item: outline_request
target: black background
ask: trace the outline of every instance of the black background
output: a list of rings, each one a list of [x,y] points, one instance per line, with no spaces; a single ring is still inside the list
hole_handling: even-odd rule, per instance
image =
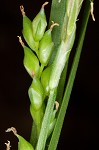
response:
[[[31,83],[31,79],[25,70],[23,66],[23,50],[18,41],[17,36],[21,34],[22,24],[22,17],[19,8],[20,5],[23,4],[27,13],[27,16],[32,20],[38,12],[40,8],[44,1],[35,0],[20,0],[22,1],[16,0],[5,0],[0,2],[0,150],[6,150],[4,143],[8,140],[12,141],[11,142],[12,150],[17,150],[17,140],[12,133],[5,133],[6,129],[12,126],[16,127],[18,133],[28,140],[29,140],[30,133],[31,129],[32,121],[29,111],[29,105],[30,105],[27,93],[29,87]],[[61,135],[58,147],[58,150],[66,150],[64,149],[71,150],[88,150],[92,149],[97,150],[99,149],[98,136],[99,134],[98,129],[99,125],[98,120],[99,99],[98,97],[99,89],[98,84],[99,86],[99,50],[98,46],[99,40],[98,35],[99,31],[98,26],[99,28],[98,18],[99,20],[98,13],[98,6],[99,2],[96,0],[95,7],[95,12],[96,22],[92,21],[91,16],[90,18],[87,29],[85,40],[77,74],[74,85],[70,100]],[[50,7],[50,3],[46,8],[47,17],[49,17]]]

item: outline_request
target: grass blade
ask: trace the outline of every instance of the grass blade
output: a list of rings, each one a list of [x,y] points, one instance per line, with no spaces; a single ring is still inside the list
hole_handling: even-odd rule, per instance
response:
[[[55,28],[54,29],[52,32],[52,38],[55,45],[53,53],[49,63],[51,63],[55,57],[55,55],[57,51],[57,49],[61,41],[61,32],[63,27],[63,23],[65,14],[66,10],[65,12],[66,8],[66,0],[61,0],[61,2],[58,1],[60,0],[52,0],[51,12],[50,15],[49,26],[50,26],[52,21],[53,21],[59,24],[59,27]]]
[[[76,74],[79,61],[82,48],[85,35],[86,30],[89,17],[90,11],[90,1],[86,1],[83,17],[82,22],[81,30],[79,39],[78,44],[76,51],[76,52],[72,66],[70,74],[67,85],[63,100],[59,113],[57,120],[52,136],[49,146],[48,150],[56,150],[59,138],[63,123],[66,112],[68,105],[69,100],[73,85],[75,77]]]
[[[36,150],[40,150],[45,149],[45,146],[47,138],[48,132],[50,121],[52,114],[54,105],[53,105],[55,101],[56,97],[56,89],[55,89],[51,91],[50,92],[50,93],[47,105],[45,112],[45,113],[42,124],[41,129],[41,130],[38,140]]]
[[[63,96],[64,90],[63,90],[65,86],[66,77],[68,65],[68,61],[67,61],[61,76],[58,87],[57,92],[57,97],[56,99],[58,102],[60,106],[63,98]]]

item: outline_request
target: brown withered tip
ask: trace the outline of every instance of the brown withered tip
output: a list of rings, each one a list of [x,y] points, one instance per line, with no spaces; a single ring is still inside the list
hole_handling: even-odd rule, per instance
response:
[[[52,21],[52,25],[50,27],[51,32],[52,31],[54,26],[59,26],[59,24],[58,23],[54,23],[54,21]]]
[[[90,4],[91,8],[90,12],[92,17],[92,20],[95,21],[94,10],[94,4],[91,0]]]
[[[59,105],[59,104],[56,100],[55,103],[55,107],[56,111],[58,111]]]
[[[19,42],[22,46],[23,48],[25,46],[24,42],[22,40],[21,36],[17,36],[19,40]]]
[[[17,131],[16,128],[12,127],[10,128],[9,128],[4,132],[11,132],[11,131],[15,134],[13,135],[17,135]]]
[[[48,5],[49,2],[45,2],[42,6],[41,8],[45,9],[43,8],[47,5]]]
[[[22,16],[25,16],[24,6],[22,4],[20,7],[20,10],[22,14]]]
[[[10,146],[10,141],[7,142],[9,143],[5,143],[6,147],[6,150],[10,150],[11,144]]]

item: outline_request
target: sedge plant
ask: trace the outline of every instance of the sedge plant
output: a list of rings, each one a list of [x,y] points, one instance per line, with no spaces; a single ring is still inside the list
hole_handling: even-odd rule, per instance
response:
[[[29,142],[20,135],[19,135],[14,127],[7,129],[6,132],[12,131],[16,135],[19,140],[18,145],[18,150],[56,150],[63,123],[71,93],[78,65],[82,48],[90,11],[91,9],[91,14],[94,21],[95,21],[93,10],[93,2],[88,0],[52,0],[51,10],[49,22],[49,26],[46,19],[45,8],[48,3],[49,2],[45,2],[42,6],[40,11],[32,21],[27,17],[23,6],[19,6],[23,17],[23,25],[22,34],[27,44],[26,46],[21,37],[22,36],[18,36],[20,44],[22,45],[24,52],[24,58],[23,63],[25,68],[27,72],[30,76],[32,81],[28,91],[30,102],[30,111],[33,122],[31,133],[30,140]],[[68,67],[69,57],[74,44],[76,38],[77,20],[83,3],[85,3],[85,7],[83,13],[84,13],[83,17],[81,21],[82,23],[80,31],[79,36],[77,47],[75,51],[75,55],[72,64],[71,70],[67,80],[66,76]],[[10,149],[10,142],[6,143],[8,149]],[[48,24],[48,29],[46,29]]]

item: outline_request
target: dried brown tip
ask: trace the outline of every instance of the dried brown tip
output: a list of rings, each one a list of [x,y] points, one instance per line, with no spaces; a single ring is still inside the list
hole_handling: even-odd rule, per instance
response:
[[[56,100],[55,103],[55,107],[56,111],[58,111],[59,105],[59,104]]]
[[[52,31],[54,26],[59,26],[59,24],[58,23],[54,23],[54,21],[52,21],[52,25],[50,27],[51,32]]]
[[[20,10],[22,14],[22,16],[25,16],[25,13],[23,5],[21,5],[20,8]]]
[[[11,144],[10,146],[10,141],[7,142],[9,143],[5,143],[6,147],[6,150],[10,150]]]
[[[91,8],[90,13],[91,11],[92,20],[95,21],[94,12],[93,14],[94,10],[94,3],[92,1],[90,4]]]
[[[45,9],[43,8],[50,2],[45,2],[42,6],[41,8]]]
[[[19,39],[19,41],[23,48],[25,46],[24,42],[22,40],[21,36],[17,36]]]
[[[9,128],[4,132],[11,132],[11,130],[14,134],[15,135],[17,136],[17,132],[16,128],[12,127],[10,128]]]

